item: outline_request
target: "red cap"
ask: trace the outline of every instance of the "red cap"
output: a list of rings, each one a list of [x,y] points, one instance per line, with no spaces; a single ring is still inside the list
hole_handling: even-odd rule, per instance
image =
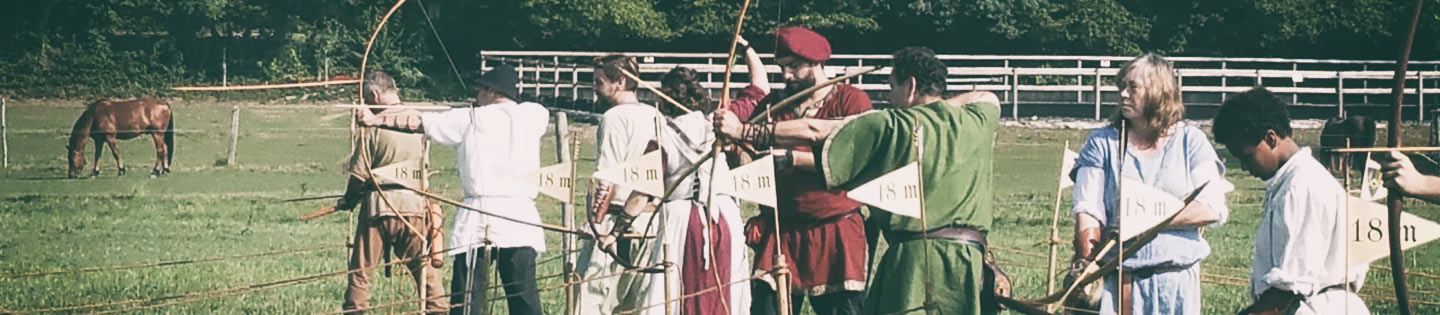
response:
[[[794,55],[807,60],[815,62],[823,62],[829,59],[831,53],[831,49],[827,39],[821,35],[809,29],[799,26],[788,26],[778,30],[776,34],[778,43],[776,50],[776,58],[787,57],[785,56]]]

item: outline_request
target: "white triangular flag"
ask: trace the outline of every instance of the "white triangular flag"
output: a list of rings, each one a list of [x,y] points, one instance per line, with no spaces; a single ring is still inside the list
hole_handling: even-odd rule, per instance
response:
[[[879,177],[848,192],[847,196],[852,199],[893,213],[919,219],[922,209],[922,195],[920,183],[919,162],[913,162],[901,168]]]
[[[1369,201],[1375,201],[1387,198],[1388,190],[1383,185],[1382,173],[1380,164],[1371,158],[1367,152],[1367,158],[1361,182],[1360,193],[1360,198]]]
[[[760,159],[733,169],[729,171],[730,179],[728,184],[722,183],[715,187],[716,193],[729,195],[734,197],[770,207],[777,207],[777,198],[775,188],[776,181],[775,176],[773,155],[768,155]]]
[[[572,177],[572,170],[573,162],[565,162],[541,168],[537,171],[521,175],[523,180],[536,186],[541,193],[561,201],[570,201],[574,181]]]
[[[592,177],[629,188],[637,192],[652,196],[660,196],[664,194],[664,175],[662,165],[662,157],[660,149],[645,154],[639,158],[625,161],[613,167],[595,172]]]
[[[1061,189],[1073,186],[1074,184],[1073,180],[1070,176],[1071,170],[1075,167],[1075,163],[1078,158],[1078,154],[1067,147],[1064,151],[1062,157],[1062,165],[1060,169],[1060,187]]]
[[[423,176],[423,171],[419,160],[408,160],[390,164],[382,167],[371,169],[371,173],[376,175],[376,182],[381,185],[394,184],[400,184],[413,187],[420,187],[420,181]]]
[[[1184,207],[1185,202],[1167,192],[1153,187],[1143,182],[1126,178],[1122,183],[1123,187],[1122,200],[1120,208],[1124,217],[1121,220],[1121,235],[1123,240],[1127,240],[1157,225]]]
[[[1389,256],[1388,219],[1388,208],[1384,205],[1359,198],[1348,197],[1349,206],[1346,224],[1347,258],[1350,264],[1365,264]],[[1406,212],[1401,212],[1401,248],[1408,249],[1440,238],[1440,224],[1425,219]]]

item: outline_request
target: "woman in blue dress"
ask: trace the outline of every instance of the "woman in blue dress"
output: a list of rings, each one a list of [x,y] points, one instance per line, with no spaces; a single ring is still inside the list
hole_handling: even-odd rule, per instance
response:
[[[1106,278],[1099,306],[1103,314],[1184,314],[1201,313],[1199,264],[1212,250],[1200,231],[1205,227],[1222,224],[1229,215],[1224,196],[1232,187],[1223,177],[1224,166],[1204,132],[1182,120],[1184,110],[1173,66],[1161,56],[1151,53],[1136,58],[1123,66],[1117,76],[1117,87],[1120,91],[1121,103],[1109,126],[1096,129],[1089,134],[1076,162],[1076,184],[1073,192],[1076,221],[1076,260],[1082,260],[1095,250],[1102,236],[1117,229],[1117,180],[1124,178],[1127,185],[1142,183],[1181,199],[1198,186],[1213,180],[1195,202],[1181,210],[1181,214],[1152,241],[1124,260],[1122,266],[1124,279],[1117,279],[1113,273]],[[1122,129],[1128,142],[1127,152],[1121,153]],[[1117,307],[1120,295],[1124,295],[1125,307]]]

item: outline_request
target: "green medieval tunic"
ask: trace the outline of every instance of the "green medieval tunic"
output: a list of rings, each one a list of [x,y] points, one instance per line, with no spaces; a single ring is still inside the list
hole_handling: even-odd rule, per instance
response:
[[[830,187],[853,189],[916,160],[917,151],[913,143],[915,126],[922,126],[923,154],[921,164],[925,210],[929,228],[960,226],[986,231],[993,219],[992,164],[993,142],[999,114],[999,106],[989,103],[972,103],[954,107],[941,100],[933,103],[909,108],[875,111],[856,117],[833,132],[822,146],[820,156],[823,175]],[[896,243],[888,236],[895,232],[922,232],[920,220],[875,210],[872,217],[887,237],[888,248],[879,262],[864,305],[864,314],[886,314],[919,308],[925,302],[925,280],[933,281],[933,299],[938,310],[947,315],[993,313],[995,310],[982,309],[983,249],[973,243],[939,239],[928,242],[918,239]],[[924,255],[931,256],[927,269]]]

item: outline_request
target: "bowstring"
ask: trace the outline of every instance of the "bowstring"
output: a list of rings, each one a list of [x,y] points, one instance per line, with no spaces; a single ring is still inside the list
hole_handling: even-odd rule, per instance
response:
[[[423,0],[417,0],[417,3],[427,23],[442,51],[457,80],[461,87],[468,89],[469,88],[461,75],[442,38],[435,27],[433,22],[425,7]]]

